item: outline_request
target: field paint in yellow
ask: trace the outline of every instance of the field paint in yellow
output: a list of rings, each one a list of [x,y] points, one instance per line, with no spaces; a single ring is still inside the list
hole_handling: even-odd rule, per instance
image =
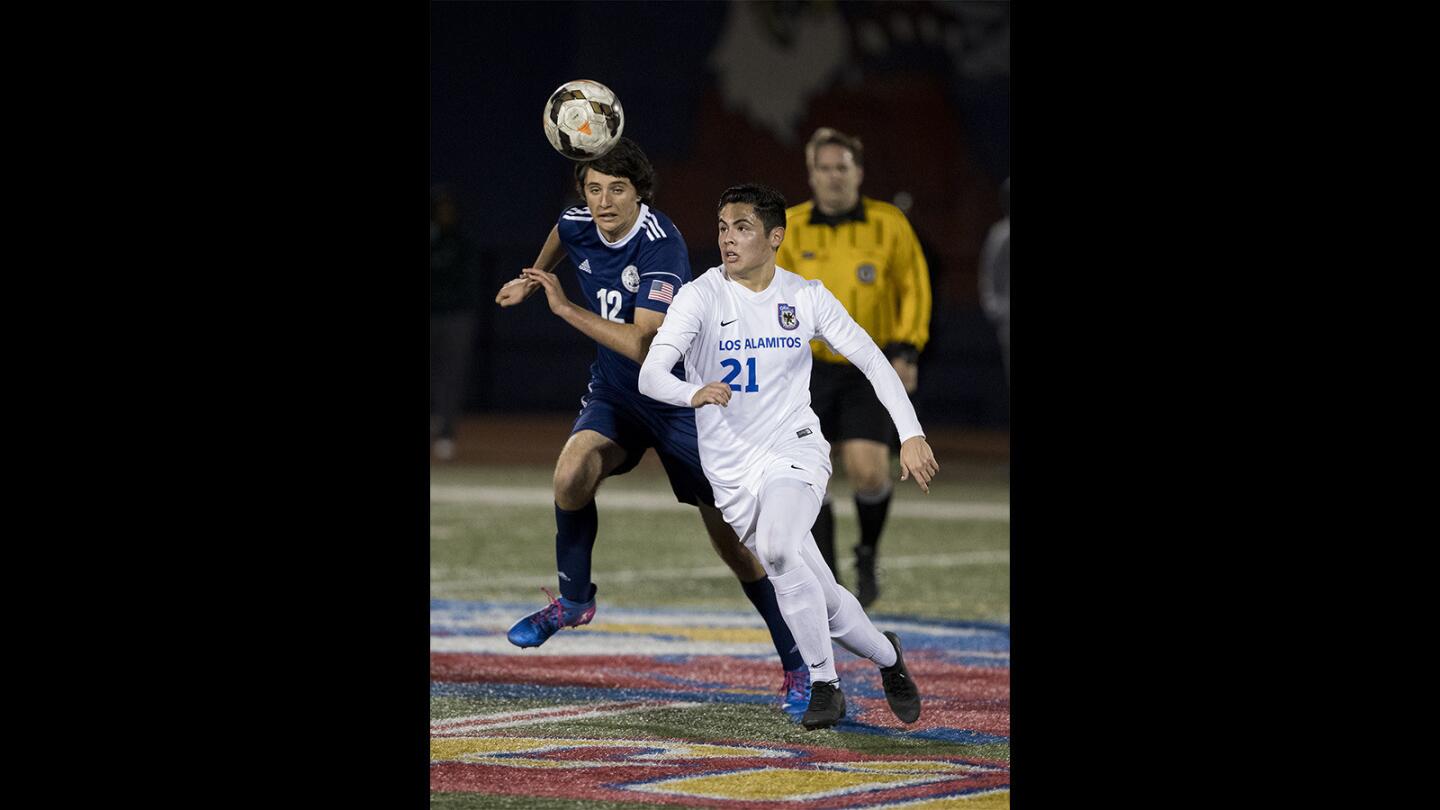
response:
[[[830,769],[775,768],[771,767],[723,774],[685,777],[624,787],[629,790],[667,795],[740,801],[802,801],[875,790],[914,786],[957,778],[962,774],[927,775],[879,773]]]

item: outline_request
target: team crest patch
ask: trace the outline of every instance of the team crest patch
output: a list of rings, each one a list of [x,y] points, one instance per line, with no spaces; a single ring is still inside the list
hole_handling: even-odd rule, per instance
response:
[[[778,306],[778,316],[780,325],[783,329],[790,330],[795,330],[798,326],[798,319],[795,307],[781,302]]]
[[[640,277],[636,265],[629,265],[624,268],[621,278],[622,282],[626,289],[632,293],[638,292],[640,284]]]
[[[876,266],[870,263],[863,263],[857,269],[857,276],[860,282],[867,284],[874,283],[876,276]]]

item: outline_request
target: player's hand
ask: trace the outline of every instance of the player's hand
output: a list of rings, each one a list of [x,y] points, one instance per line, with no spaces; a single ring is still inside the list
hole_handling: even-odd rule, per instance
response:
[[[892,360],[892,365],[899,377],[907,394],[914,393],[918,384],[918,364],[901,357],[897,357]]]
[[[539,284],[522,276],[508,282],[502,286],[495,299],[496,303],[503,307],[513,306],[523,302],[536,290],[540,288]]]
[[[525,279],[536,283],[544,289],[549,306],[552,312],[558,315],[573,305],[566,295],[557,275],[535,268],[524,268],[521,273]]]
[[[938,471],[939,466],[930,447],[923,436],[913,436],[901,445],[900,453],[901,481],[913,476],[922,491],[928,494],[929,489],[928,485]]]
[[[723,407],[727,406],[733,392],[728,383],[720,382],[711,382],[700,389],[692,396],[691,407],[698,408],[711,403]]]

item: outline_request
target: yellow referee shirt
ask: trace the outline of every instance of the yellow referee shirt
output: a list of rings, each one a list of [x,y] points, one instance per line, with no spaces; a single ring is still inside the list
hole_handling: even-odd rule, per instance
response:
[[[904,214],[893,205],[862,196],[860,203],[853,211],[830,218],[815,210],[813,200],[787,208],[787,229],[776,258],[777,265],[809,279],[820,279],[882,350],[889,344],[904,342],[922,351],[928,341],[932,302],[928,266],[916,236]],[[833,363],[846,363],[846,358],[831,351],[821,340],[811,343],[815,359]]]

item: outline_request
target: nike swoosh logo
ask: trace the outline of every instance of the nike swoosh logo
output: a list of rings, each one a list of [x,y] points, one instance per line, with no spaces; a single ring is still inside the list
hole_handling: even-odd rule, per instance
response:
[[[795,469],[804,471],[805,468],[802,468],[792,464],[791,467]]]
[[[733,319],[730,321],[722,321],[721,326],[723,327],[722,328],[729,325],[733,323],[739,319]]]
[[[828,657],[827,659],[822,659],[821,662],[809,664],[809,666],[813,668],[817,668],[824,665],[828,661]]]

